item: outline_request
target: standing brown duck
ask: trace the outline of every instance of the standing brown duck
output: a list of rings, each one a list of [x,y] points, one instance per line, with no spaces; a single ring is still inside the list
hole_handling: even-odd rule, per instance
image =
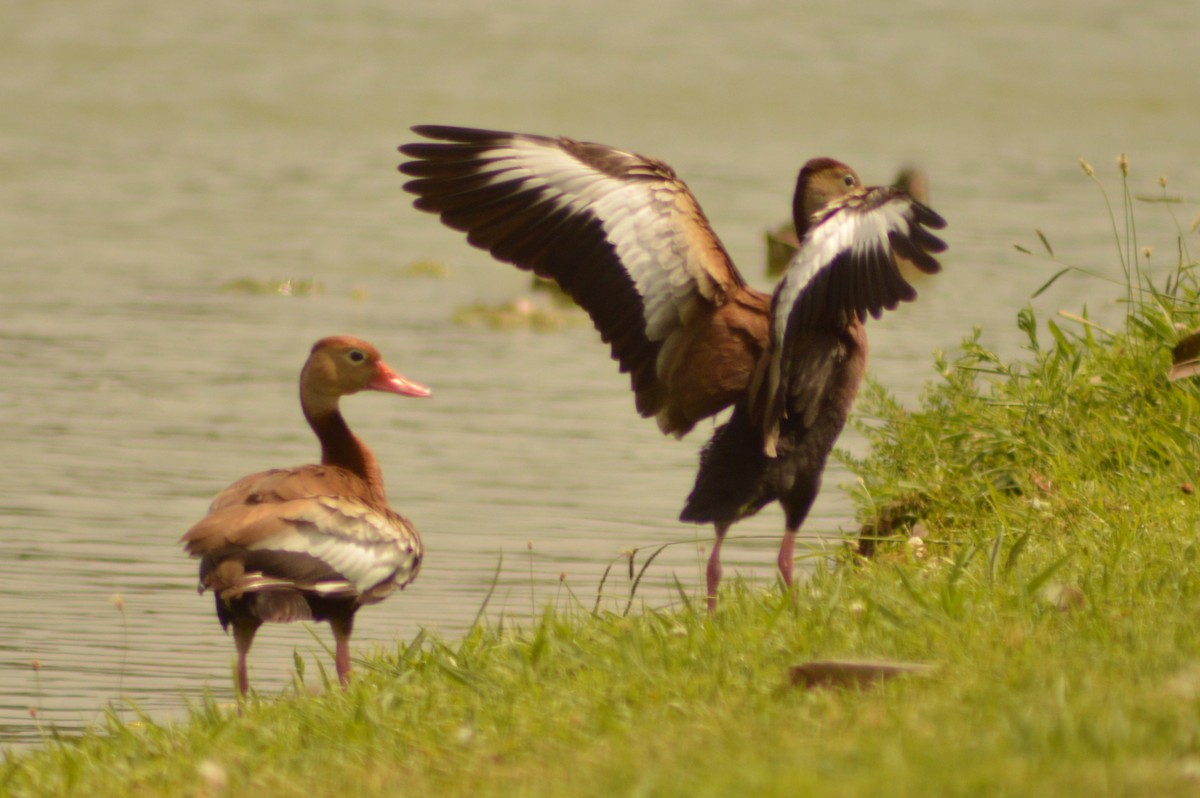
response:
[[[225,630],[232,626],[238,657],[237,667],[238,691],[248,693],[247,653],[262,622],[329,621],[336,641],[335,664],[340,683],[346,685],[350,674],[349,640],[358,607],[381,601],[396,588],[402,589],[416,577],[422,558],[422,543],[415,527],[388,507],[380,467],[370,450],[350,430],[339,409],[339,398],[368,389],[415,397],[428,397],[431,390],[397,375],[369,343],[346,335],[317,340],[300,375],[300,400],[305,417],[322,445],[321,464],[260,472],[242,478],[218,494],[205,517],[182,537],[187,553],[201,560],[199,591],[214,591],[218,619]]]
[[[714,609],[721,573],[720,546],[730,525],[776,499],[784,508],[787,524],[777,563],[785,584],[792,585],[794,539],[818,492],[827,456],[843,426],[864,374],[867,355],[864,321],[917,296],[899,265],[931,274],[941,269],[933,256],[946,246],[925,228],[943,228],[944,219],[899,188],[863,186],[852,168],[829,158],[812,159],[799,171],[792,211],[801,247],[772,296],[749,287],[710,226],[694,196],[666,163],[600,144],[506,132],[439,126],[418,126],[413,132],[436,141],[405,144],[399,150],[411,159],[400,166],[418,209],[439,214],[442,221],[500,260],[554,280],[586,310],[623,371],[630,372],[638,412],[655,417],[662,431],[681,438],[699,421],[732,405],[734,412],[703,449],[696,483],[680,519],[715,524],[716,536],[707,569],[708,604]]]

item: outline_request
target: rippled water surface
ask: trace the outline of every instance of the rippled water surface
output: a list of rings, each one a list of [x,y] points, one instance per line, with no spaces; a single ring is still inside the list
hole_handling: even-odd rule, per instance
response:
[[[945,273],[923,287],[920,302],[873,325],[873,376],[910,402],[930,375],[930,351],[955,346],[976,324],[1006,354],[1019,351],[1013,315],[1058,267],[1012,249],[1042,228],[1065,259],[1112,276],[1118,269],[1102,198],[1076,164],[1085,155],[1116,192],[1115,154],[1129,151],[1135,191],[1155,195],[1160,173],[1191,203],[1172,207],[1184,227],[1197,215],[1200,81],[1194,68],[1195,6],[1170,2],[954,3],[769,4],[757,2],[555,3],[550,0],[416,4],[355,0],[317,8],[279,0],[169,4],[135,0],[82,0],[70,3],[9,3],[0,14],[0,479],[0,745],[32,743],[43,728],[80,729],[123,698],[164,717],[206,689],[229,697],[232,650],[176,541],[223,485],[250,471],[311,461],[317,452],[296,404],[296,375],[313,340],[340,331],[368,337],[400,371],[436,389],[428,402],[369,395],[346,401],[347,417],[381,459],[393,504],[416,522],[427,540],[427,566],[409,591],[359,614],[355,650],[409,640],[421,626],[454,637],[475,617],[503,552],[501,579],[489,613],[522,616],[569,588],[589,607],[606,566],[629,549],[677,541],[649,569],[638,596],[656,607],[671,603],[673,577],[695,592],[710,531],[675,523],[705,431],[674,443],[634,413],[626,383],[587,324],[551,333],[457,325],[453,313],[469,303],[498,303],[528,292],[526,277],[492,262],[410,206],[394,168],[409,125],[431,121],[566,134],[623,146],[668,160],[689,183],[748,278],[763,286],[761,229],[786,217],[796,168],[819,153],[850,161],[868,181],[886,181],[904,161],[929,171],[933,203],[950,221]],[[251,656],[252,681],[269,695],[289,683],[293,650],[328,661],[303,626],[265,628]],[[773,509],[738,526],[726,550],[727,571],[769,581],[781,520]],[[1034,302],[1042,316],[1063,307],[1112,314],[1113,286],[1075,277]],[[808,531],[831,536],[854,529],[844,469],[832,467]],[[1174,246],[1169,214],[1146,207],[1138,233],[1165,265]],[[239,280],[315,280],[324,290],[312,296],[228,290]],[[605,587],[619,610],[630,584],[622,566]],[[410,273],[419,260],[445,264],[444,278]],[[861,452],[861,441],[848,432],[841,444]]]

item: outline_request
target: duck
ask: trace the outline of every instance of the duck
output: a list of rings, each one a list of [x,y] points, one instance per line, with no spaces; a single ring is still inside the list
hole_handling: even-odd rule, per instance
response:
[[[629,373],[636,410],[655,419],[662,433],[681,439],[701,421],[733,408],[701,450],[696,481],[680,515],[681,521],[714,525],[715,539],[706,564],[706,603],[715,612],[722,573],[721,546],[731,525],[777,500],[785,512],[785,529],[776,563],[785,589],[794,583],[794,541],[818,493],[827,458],[846,421],[865,373],[868,351],[864,322],[917,297],[905,274],[937,274],[946,243],[930,231],[945,228],[945,219],[902,188],[864,185],[853,168],[828,156],[809,159],[798,172],[791,209],[800,247],[771,294],[750,287],[713,230],[695,196],[666,162],[613,146],[571,138],[442,125],[418,125],[411,130],[422,139],[401,145],[403,184],[418,210],[431,213],[496,259],[556,282],[587,312],[623,373]]]
[[[243,699],[249,692],[247,656],[260,625],[305,620],[329,622],[335,642],[335,670],[343,688],[349,683],[351,667],[349,645],[355,614],[364,605],[377,603],[415,580],[423,559],[423,543],[415,526],[388,506],[380,464],[369,448],[351,431],[340,410],[339,399],[365,390],[421,398],[431,396],[431,389],[402,376],[385,363],[376,347],[359,338],[342,335],[323,338],[314,343],[299,378],[301,411],[321,445],[321,463],[273,469],[245,476],[218,493],[205,516],[179,539],[188,555],[199,560],[199,592],[213,592],[218,620],[227,634],[231,629],[237,653],[237,689]]]

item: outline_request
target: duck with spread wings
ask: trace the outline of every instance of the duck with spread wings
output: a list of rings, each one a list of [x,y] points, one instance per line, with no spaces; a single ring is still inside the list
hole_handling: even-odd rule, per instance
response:
[[[826,459],[847,418],[865,370],[867,349],[864,321],[917,296],[905,273],[936,273],[945,243],[928,231],[945,227],[943,218],[899,188],[864,186],[851,168],[830,158],[810,159],[798,173],[792,211],[801,247],[772,295],[749,287],[715,234],[693,194],[666,163],[624,150],[574,139],[425,124],[412,129],[426,140],[399,148],[408,159],[400,167],[418,209],[432,213],[497,259],[556,281],[589,315],[623,371],[629,372],[638,412],[655,418],[662,432],[681,438],[700,421],[732,406],[734,410],[701,451],[699,473],[680,520],[715,524],[716,538],[707,566],[707,605],[714,610],[721,575],[720,548],[730,525],[777,499],[785,511],[786,527],[777,562],[784,584],[792,585],[795,538],[819,490]]]

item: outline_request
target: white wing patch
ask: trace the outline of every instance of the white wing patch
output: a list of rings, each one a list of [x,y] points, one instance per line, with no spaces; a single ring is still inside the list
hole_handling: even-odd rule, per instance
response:
[[[786,313],[776,312],[773,324],[774,341],[783,342],[795,302],[815,276],[830,266],[840,254],[849,253],[854,260],[863,259],[871,250],[884,251],[890,250],[889,235],[892,231],[899,231],[907,234],[911,221],[908,214],[909,202],[903,199],[895,199],[866,210],[842,203],[833,205],[806,236],[777,289],[776,309],[788,308]]]
[[[774,298],[769,360],[766,381],[764,451],[774,458],[778,424],[777,412],[787,413],[786,408],[777,406],[783,389],[787,335],[801,297],[818,275],[842,261],[851,265],[878,261],[877,255],[886,255],[886,261],[896,268],[890,240],[892,233],[908,236],[914,223],[911,199],[897,194],[870,206],[872,188],[864,192],[855,192],[832,202],[819,212],[776,290]],[[865,276],[851,273],[848,279]]]
[[[410,570],[417,552],[411,534],[384,515],[355,500],[331,497],[314,498],[280,504],[278,517],[287,523],[285,530],[248,546],[252,550],[284,551],[305,554],[321,560],[342,575],[362,594]]]
[[[554,145],[515,136],[507,147],[498,147],[480,156],[499,159],[480,172],[490,176],[492,184],[522,178],[526,187],[540,189],[546,201],[575,215],[597,218],[642,300],[647,339],[662,341],[684,320],[695,290],[695,281],[705,279],[697,259],[688,258],[686,238],[672,221],[674,191],[663,189],[664,181],[649,179],[617,179],[597,170]]]

